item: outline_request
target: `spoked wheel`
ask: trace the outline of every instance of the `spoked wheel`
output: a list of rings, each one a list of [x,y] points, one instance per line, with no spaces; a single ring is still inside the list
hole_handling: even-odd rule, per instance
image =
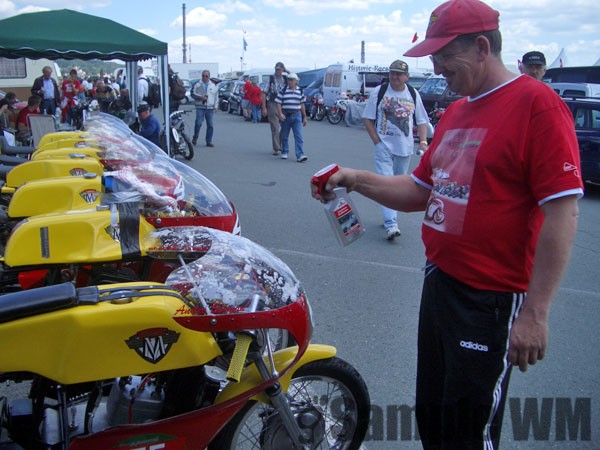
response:
[[[179,146],[180,154],[182,154],[184,158],[188,160],[192,160],[194,156],[194,148],[192,143],[189,137],[185,134],[181,134],[181,137],[183,137],[183,140],[180,140]]]
[[[328,121],[332,124],[337,124],[342,120],[342,116],[341,111],[337,108],[333,107],[335,108],[331,108],[327,116]]]
[[[321,108],[317,110],[317,112],[315,118],[317,121],[321,121],[324,119],[326,112],[325,108]]]
[[[355,450],[360,447],[368,428],[370,409],[370,400],[367,388],[361,376],[351,365],[338,358],[334,358],[312,362],[298,369],[294,375],[287,394],[293,414],[304,433],[311,438],[307,447],[311,449],[334,449]],[[293,445],[277,411],[270,405],[250,401],[224,428],[208,448],[212,450],[235,449],[255,449],[270,450],[293,449]]]

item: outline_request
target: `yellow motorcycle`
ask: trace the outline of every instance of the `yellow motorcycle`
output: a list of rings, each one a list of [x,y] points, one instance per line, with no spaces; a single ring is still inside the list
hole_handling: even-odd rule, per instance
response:
[[[29,397],[12,399],[3,406],[2,424],[11,440],[25,449],[102,450],[117,448],[122,450],[281,449],[359,449],[366,433],[370,410],[369,392],[362,378],[350,364],[337,357],[333,346],[309,344],[312,327],[311,309],[306,294],[289,268],[267,250],[244,238],[208,228],[197,228],[176,254],[183,260],[197,259],[173,271],[163,284],[131,283],[75,289],[71,283],[0,296],[0,381],[31,381]],[[267,329],[284,329],[294,337],[299,346],[274,351],[266,334]],[[169,239],[157,232],[150,238],[153,257],[174,257]]]

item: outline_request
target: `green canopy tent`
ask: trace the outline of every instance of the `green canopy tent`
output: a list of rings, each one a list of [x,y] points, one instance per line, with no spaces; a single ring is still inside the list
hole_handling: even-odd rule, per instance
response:
[[[137,62],[153,58],[158,58],[163,102],[164,117],[168,118],[168,103],[167,60],[168,48],[167,44],[111,20],[66,9],[21,14],[0,21],[0,57],[10,58],[49,59],[93,59],[108,60],[117,59],[125,61],[128,75],[128,86],[131,98],[135,99],[137,95]]]

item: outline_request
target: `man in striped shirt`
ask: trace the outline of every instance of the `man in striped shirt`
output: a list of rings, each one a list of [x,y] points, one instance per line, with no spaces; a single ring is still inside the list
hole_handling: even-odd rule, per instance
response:
[[[281,123],[281,130],[280,134],[281,138],[282,151],[281,158],[287,160],[289,151],[289,135],[290,129],[293,131],[295,143],[295,150],[297,162],[304,162],[308,159],[303,150],[303,145],[302,128],[307,122],[304,102],[305,98],[301,89],[297,87],[299,79],[298,75],[294,73],[290,73],[287,78],[288,82],[287,86],[278,93],[276,100],[278,112]]]

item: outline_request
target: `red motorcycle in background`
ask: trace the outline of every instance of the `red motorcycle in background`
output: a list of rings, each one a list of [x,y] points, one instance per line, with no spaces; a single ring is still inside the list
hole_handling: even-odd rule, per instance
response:
[[[312,101],[311,110],[309,115],[312,120],[322,121],[326,114],[327,114],[327,110],[324,104],[323,96],[319,93],[314,96]]]

